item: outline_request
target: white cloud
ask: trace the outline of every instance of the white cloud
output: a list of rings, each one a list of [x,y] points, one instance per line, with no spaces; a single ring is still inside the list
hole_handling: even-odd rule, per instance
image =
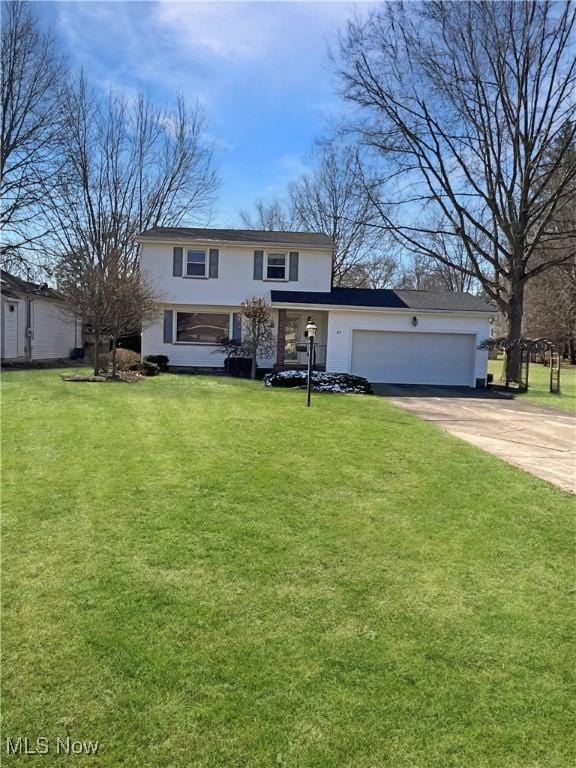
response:
[[[164,0],[156,4],[153,17],[158,29],[165,35],[170,35],[178,44],[183,52],[203,53],[215,58],[254,60],[266,55],[275,41],[279,30],[279,22],[266,6],[255,3],[197,3],[169,2]]]
[[[184,50],[199,49],[214,57],[229,60],[257,61],[265,59],[271,68],[278,69],[277,65],[288,57],[293,61],[295,51],[301,51],[316,58],[324,56],[326,47],[326,35],[331,36],[350,15],[352,5],[347,2],[178,2],[172,0],[161,0],[154,6],[154,16],[159,30],[172,36]]]
[[[304,160],[301,156],[285,154],[278,159],[277,164],[281,171],[287,174],[292,179],[307,173],[310,172],[311,168]]]

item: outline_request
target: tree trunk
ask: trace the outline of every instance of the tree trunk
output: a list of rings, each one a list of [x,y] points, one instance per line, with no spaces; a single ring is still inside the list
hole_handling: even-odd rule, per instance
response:
[[[117,377],[117,337],[113,335],[112,344],[112,377],[115,378]]]
[[[251,379],[254,380],[256,379],[257,363],[257,351],[254,351],[252,355],[251,374]]]
[[[100,368],[99,367],[99,358],[100,336],[100,332],[98,328],[95,328],[94,333],[94,358],[93,362],[94,370],[94,374],[96,377],[99,373]]]
[[[506,381],[520,382],[521,354],[521,349],[520,344],[522,337],[522,329],[524,294],[524,286],[520,278],[514,276],[511,282],[509,298],[508,323],[508,330],[506,340],[507,344],[506,365]]]
[[[576,338],[571,337],[568,342],[569,354],[569,358],[572,365],[576,365]]]

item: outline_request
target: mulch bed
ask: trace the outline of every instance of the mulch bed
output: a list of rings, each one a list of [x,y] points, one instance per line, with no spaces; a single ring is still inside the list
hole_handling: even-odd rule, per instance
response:
[[[138,372],[120,372],[115,378],[110,375],[74,375],[70,374],[61,376],[63,381],[82,382],[112,383],[117,382],[134,383],[147,378]]]

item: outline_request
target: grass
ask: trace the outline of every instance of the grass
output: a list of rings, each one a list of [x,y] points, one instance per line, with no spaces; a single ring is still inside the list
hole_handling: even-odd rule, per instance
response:
[[[272,766],[303,768],[566,768],[575,764],[573,674],[574,498],[450,436],[375,397],[318,395],[306,410],[303,392],[264,389],[258,382],[167,375],[138,384],[63,383],[55,371],[21,371],[3,376],[3,739],[25,735],[99,740],[98,758],[75,757],[69,764],[115,768],[262,768]],[[65,764],[51,746],[50,754],[37,760],[45,767]]]
[[[531,363],[529,367],[529,390],[517,396],[528,401],[552,407],[570,412],[576,412],[576,366],[570,366],[562,367],[560,380],[561,386],[561,394],[553,394],[549,392],[550,369],[542,365]],[[493,373],[495,382],[499,379],[502,373],[503,360],[490,360],[488,370]]]

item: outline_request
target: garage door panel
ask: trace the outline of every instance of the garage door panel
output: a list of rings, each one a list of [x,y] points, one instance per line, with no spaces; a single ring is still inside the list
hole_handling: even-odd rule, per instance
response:
[[[352,356],[351,373],[364,377],[373,382],[399,384],[426,384],[470,386],[473,382],[473,377],[475,350],[475,336],[467,334],[425,333],[414,333],[354,330],[352,341]]]

